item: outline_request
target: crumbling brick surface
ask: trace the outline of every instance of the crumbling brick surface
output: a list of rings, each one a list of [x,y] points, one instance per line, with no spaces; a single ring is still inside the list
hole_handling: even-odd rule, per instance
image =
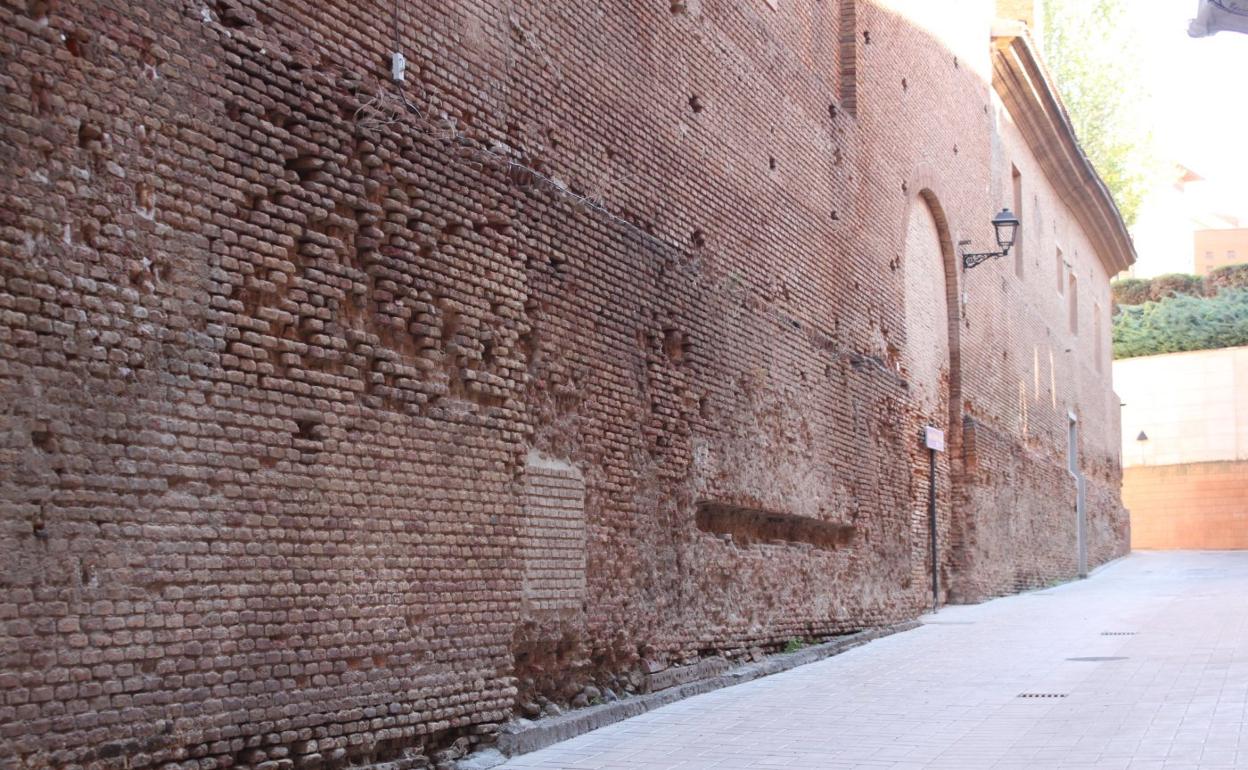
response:
[[[949,599],[971,600],[1073,574],[1065,414],[1079,412],[1096,563],[1127,547],[1118,487],[1117,402],[1095,360],[1090,320],[1073,336],[1051,272],[1057,241],[1079,275],[1084,312],[1109,307],[1106,273],[986,83],[989,18],[918,19],[868,3],[575,5],[541,2],[397,2],[10,0],[0,4],[0,527],[0,767],[304,769],[389,761],[398,769],[445,761],[484,739],[528,697],[558,705],[644,685],[647,674],[717,656],[733,657],[914,616],[929,602],[925,424],[947,428],[952,446],[938,458],[940,554]],[[932,206],[946,271],[949,366],[910,382],[904,278],[907,222],[918,206]],[[1023,279],[1000,262],[961,273],[949,244],[987,237],[987,220],[1007,199],[1012,163],[1035,201]],[[390,82],[391,51],[406,55],[406,80]],[[731,519],[698,527],[707,503]],[[984,427],[963,443],[962,411]]]

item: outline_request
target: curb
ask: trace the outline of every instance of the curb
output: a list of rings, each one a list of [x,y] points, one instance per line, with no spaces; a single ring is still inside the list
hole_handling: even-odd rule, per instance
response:
[[[1120,564],[1131,555],[1132,551],[1127,551],[1129,552],[1113,558],[1101,564],[1089,571],[1085,579],[1089,578],[1109,568]]]
[[[723,674],[622,700],[606,703],[535,721],[519,720],[504,726],[494,747],[498,751],[488,758],[475,755],[465,758],[460,764],[461,770],[480,770],[500,764],[508,758],[532,752],[693,696],[747,682],[831,657],[880,638],[917,628],[921,625],[917,620],[862,631],[793,652],[777,654],[759,662],[742,665]]]

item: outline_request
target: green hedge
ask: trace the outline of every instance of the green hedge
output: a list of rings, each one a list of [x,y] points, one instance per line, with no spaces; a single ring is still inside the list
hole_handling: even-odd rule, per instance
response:
[[[1248,288],[1248,264],[1239,264],[1220,267],[1210,272],[1205,279],[1205,293],[1210,295],[1230,289],[1243,288]]]
[[[1136,305],[1120,304],[1113,320],[1113,349],[1115,358],[1126,358],[1176,352],[1248,345],[1248,288],[1221,289],[1212,298],[1181,293]]]
[[[1180,273],[1163,275],[1150,279],[1127,278],[1112,282],[1111,288],[1114,305],[1139,305],[1149,301],[1160,301],[1168,297],[1180,295],[1203,296],[1213,296],[1222,291],[1238,288],[1248,288],[1248,264],[1221,266],[1204,277]]]

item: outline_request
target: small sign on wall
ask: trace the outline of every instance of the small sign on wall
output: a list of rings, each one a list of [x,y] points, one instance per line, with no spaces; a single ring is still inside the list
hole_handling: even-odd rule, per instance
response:
[[[945,436],[943,430],[937,428],[932,426],[927,426],[925,429],[924,439],[926,448],[939,452],[945,451]]]

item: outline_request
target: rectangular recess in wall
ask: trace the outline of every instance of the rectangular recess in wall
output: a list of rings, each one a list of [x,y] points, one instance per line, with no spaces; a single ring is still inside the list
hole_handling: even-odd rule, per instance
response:
[[[1021,174],[1016,166],[1011,165],[1014,214],[1021,224],[1016,231],[1014,250],[1015,271],[1018,278],[1024,278],[1025,268],[1023,254],[1023,244],[1026,228],[1023,222],[1023,204]]]
[[[1065,293],[1065,284],[1066,280],[1065,269],[1065,263],[1061,247],[1057,247],[1055,254],[1055,266],[1057,293],[1060,296]]]
[[[857,57],[858,47],[856,23],[856,0],[840,0],[839,35],[839,100],[842,108],[852,116],[857,114]]]
[[[520,549],[523,566],[522,594],[526,605],[533,610],[555,611],[581,609],[584,600],[586,577],[585,487],[579,472],[571,464],[542,458],[536,460],[532,455],[525,469],[524,488],[524,523],[521,535]]]
[[[742,545],[776,543],[810,544],[817,548],[830,550],[848,545],[852,542],[855,531],[852,526],[795,515],[742,506],[716,501],[701,501],[697,503],[696,524],[699,530],[719,535],[731,535],[734,542]]]
[[[1069,329],[1072,334],[1078,334],[1079,318],[1078,303],[1077,278],[1072,273],[1068,280],[1068,301],[1069,323]]]
[[[1103,371],[1103,359],[1104,346],[1102,338],[1102,330],[1101,307],[1098,303],[1094,303],[1093,311],[1094,331],[1094,346],[1095,368],[1098,373]]]

